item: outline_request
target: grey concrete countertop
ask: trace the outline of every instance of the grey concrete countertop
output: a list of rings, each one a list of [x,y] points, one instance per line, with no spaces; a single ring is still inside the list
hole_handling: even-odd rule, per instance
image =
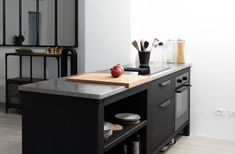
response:
[[[58,79],[47,80],[45,81],[39,82],[23,85],[19,87],[20,92],[21,91],[25,91],[42,93],[60,95],[79,97],[85,98],[98,99],[102,99],[121,92],[127,90],[128,88],[121,86],[107,85],[101,84],[97,84],[83,83],[67,81],[65,78],[60,78]],[[184,69],[192,66],[190,65],[192,64],[164,64],[164,66],[170,67],[170,68],[164,71],[150,75],[151,80],[154,80],[168,75]],[[151,65],[163,65],[160,63],[151,63]]]

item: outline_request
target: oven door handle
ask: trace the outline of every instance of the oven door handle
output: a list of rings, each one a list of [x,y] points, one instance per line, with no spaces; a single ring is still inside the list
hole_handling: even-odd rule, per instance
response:
[[[184,85],[184,86],[180,88],[175,91],[177,93],[181,93],[185,91],[193,85]]]

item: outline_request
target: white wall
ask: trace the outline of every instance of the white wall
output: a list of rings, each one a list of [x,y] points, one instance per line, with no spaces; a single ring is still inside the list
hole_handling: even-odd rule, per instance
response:
[[[181,38],[186,40],[186,56],[187,62],[192,62],[192,79],[191,108],[191,127],[192,133],[202,135],[235,140],[235,120],[227,117],[215,117],[213,114],[214,107],[229,108],[235,109],[235,103],[234,98],[235,86],[234,82],[235,74],[235,51],[235,45],[234,41],[235,31],[235,12],[233,2],[232,0],[177,0],[131,0],[131,31],[132,40],[138,38],[149,38],[158,37],[163,40],[170,38],[176,39]],[[132,52],[132,57],[134,57],[134,52]]]
[[[123,64],[127,64],[130,60],[130,56],[129,52],[130,48],[130,1],[128,0],[86,0],[85,7],[85,41],[85,70],[90,71],[108,68],[110,68],[118,63]]]
[[[130,46],[130,0],[118,0],[120,1],[112,0],[81,0],[77,2],[79,6],[78,13],[78,35],[79,39],[78,44],[78,72],[80,73],[93,71],[105,69],[110,68],[114,65],[118,63],[122,64],[126,64],[130,62],[130,52],[129,54]]]

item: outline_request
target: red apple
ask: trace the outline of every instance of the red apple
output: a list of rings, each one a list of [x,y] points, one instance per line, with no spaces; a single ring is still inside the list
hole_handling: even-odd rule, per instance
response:
[[[123,74],[122,71],[122,69],[118,66],[114,66],[111,71],[111,75],[115,78],[117,78]]]
[[[124,74],[124,67],[122,65],[118,64],[115,66],[117,66],[122,70],[122,74]]]

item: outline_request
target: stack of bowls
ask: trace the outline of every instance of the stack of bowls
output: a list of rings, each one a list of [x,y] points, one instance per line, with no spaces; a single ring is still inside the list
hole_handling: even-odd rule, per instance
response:
[[[108,122],[104,122],[104,139],[108,139],[113,133],[113,129],[112,131],[113,127],[113,124],[112,124]]]

